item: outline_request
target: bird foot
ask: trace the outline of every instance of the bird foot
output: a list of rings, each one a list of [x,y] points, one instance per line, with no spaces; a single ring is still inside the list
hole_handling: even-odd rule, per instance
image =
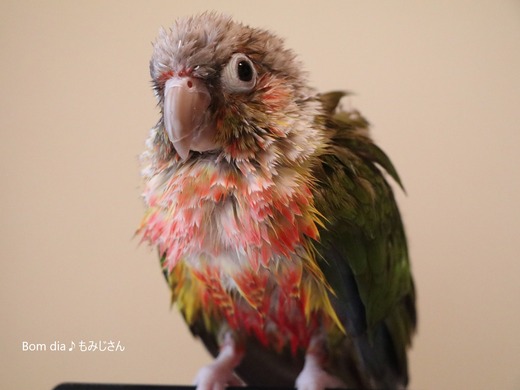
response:
[[[340,379],[330,374],[321,368],[315,365],[309,366],[306,363],[303,370],[299,375],[296,380],[296,388],[299,390],[321,390],[328,389],[343,388],[343,389],[347,387]]]
[[[321,390],[328,389],[347,388],[346,384],[337,377],[332,375],[324,370],[321,363],[323,354],[319,348],[316,348],[317,340],[313,340],[315,341],[310,343],[315,345],[307,351],[305,358],[305,363],[303,369],[297,377],[295,385],[298,390]]]
[[[245,386],[244,382],[230,369],[219,364],[215,364],[213,363],[200,369],[195,380],[196,390],[224,390],[228,386]]]
[[[194,383],[196,386],[197,390],[223,390],[228,386],[243,386],[246,384],[234,373],[234,369],[242,359],[243,354],[238,352],[235,346],[235,343],[230,334],[226,336],[224,343],[219,354],[213,363],[203,367],[199,371],[195,379]]]

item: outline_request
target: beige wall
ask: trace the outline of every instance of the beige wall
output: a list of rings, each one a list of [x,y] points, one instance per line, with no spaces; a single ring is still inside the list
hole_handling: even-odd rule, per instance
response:
[[[177,17],[210,8],[209,2],[191,1],[1,1],[0,6],[0,181],[0,234],[1,278],[0,387],[8,389],[48,389],[62,381],[165,383],[190,383],[198,366],[210,360],[197,341],[193,340],[175,311],[169,311],[169,296],[154,252],[139,244],[132,236],[142,213],[137,159],[148,130],[159,117],[147,75],[151,45],[160,25],[167,26]],[[362,110],[373,123],[373,135],[394,160],[405,182],[408,194],[399,198],[409,235],[419,296],[420,326],[411,357],[412,389],[520,389],[520,279],[520,2],[514,1],[351,2],[347,1],[263,2],[225,1],[211,5],[245,22],[277,31],[300,55],[309,72],[313,85],[322,90],[343,88],[357,93],[349,102]],[[68,344],[82,340],[120,341],[126,348],[124,352],[22,352],[22,342],[51,344],[55,341]]]

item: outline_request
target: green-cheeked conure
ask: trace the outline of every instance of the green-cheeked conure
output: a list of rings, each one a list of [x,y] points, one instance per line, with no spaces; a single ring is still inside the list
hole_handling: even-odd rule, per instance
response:
[[[143,155],[144,199],[147,209],[138,233],[158,249],[161,265],[171,289],[172,299],[195,336],[199,336],[215,358],[212,364],[201,369],[195,381],[199,390],[219,390],[228,385],[295,386],[300,390],[332,388],[405,388],[408,382],[407,353],[416,325],[415,296],[403,223],[387,176],[402,185],[389,157],[370,139],[367,122],[356,110],[342,110],[339,104],[344,92],[317,93],[309,87],[301,65],[280,38],[268,31],[244,25],[218,13],[206,13],[177,20],[169,30],[162,30],[154,44],[150,70],[162,117],[152,129]]]

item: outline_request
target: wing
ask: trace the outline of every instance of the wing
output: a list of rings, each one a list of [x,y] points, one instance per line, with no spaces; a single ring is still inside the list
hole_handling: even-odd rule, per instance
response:
[[[336,92],[320,96],[327,114],[317,120],[323,120],[330,139],[329,148],[315,168],[318,181],[315,191],[316,207],[326,220],[326,227],[319,232],[321,239],[316,248],[321,255],[320,265],[335,294],[331,298],[336,311],[351,337],[349,341],[356,352],[360,375],[368,385],[387,388],[406,384],[408,380],[406,352],[416,325],[415,296],[408,255],[407,243],[399,211],[391,188],[385,178],[385,171],[402,187],[400,179],[389,158],[368,137],[368,122],[356,112],[336,111],[338,103],[344,93]]]

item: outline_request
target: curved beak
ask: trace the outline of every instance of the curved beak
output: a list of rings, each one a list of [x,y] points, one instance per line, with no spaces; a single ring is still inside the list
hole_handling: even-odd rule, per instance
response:
[[[210,117],[208,109],[211,99],[209,92],[202,80],[190,77],[172,77],[165,83],[164,102],[164,109],[163,109],[165,129],[171,142],[182,160],[187,160],[190,150],[199,151],[205,151],[217,148],[215,141],[215,126]]]

